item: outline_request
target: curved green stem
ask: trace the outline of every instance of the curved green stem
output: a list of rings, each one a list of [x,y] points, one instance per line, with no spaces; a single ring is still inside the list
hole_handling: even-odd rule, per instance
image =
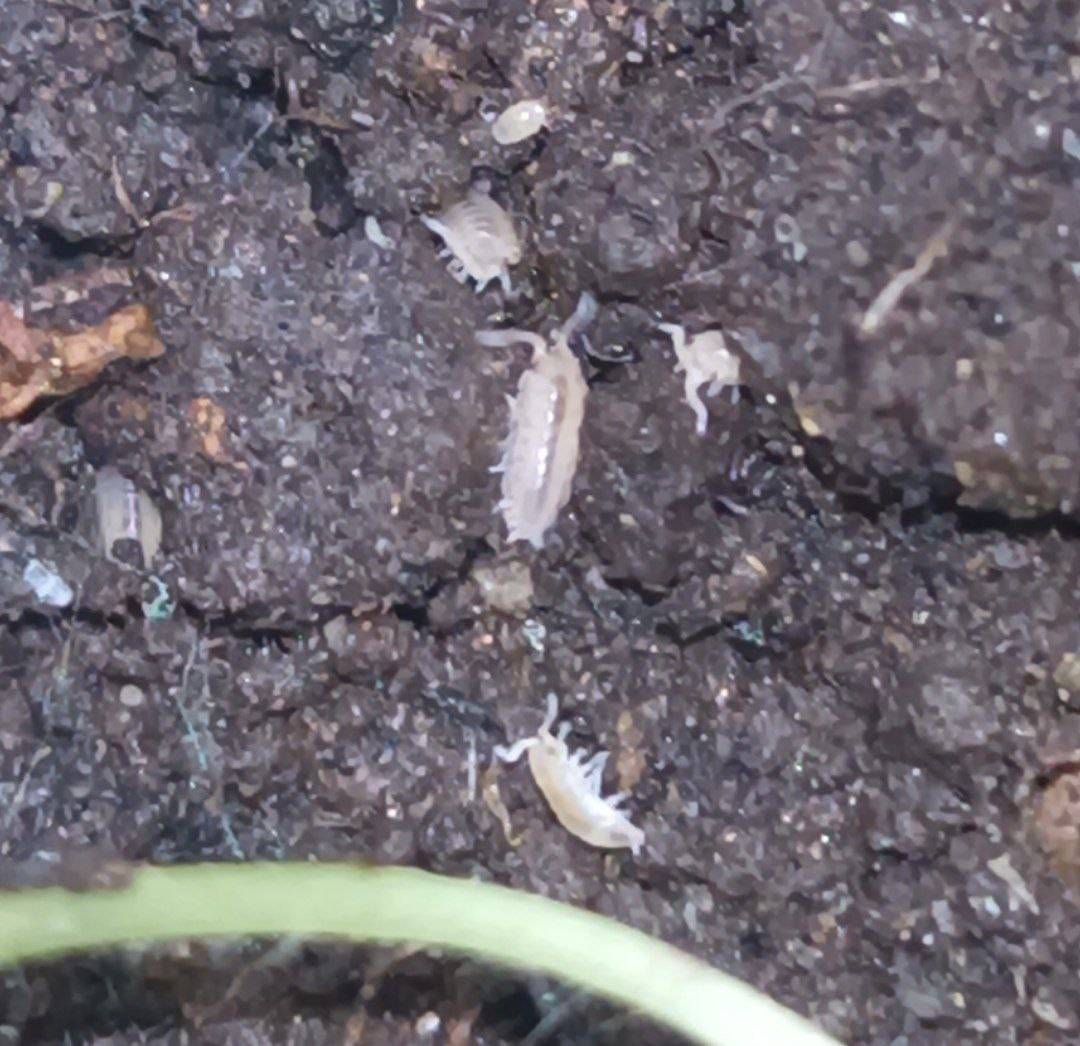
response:
[[[74,892],[52,886],[0,894],[0,964],[122,944],[196,937],[290,935],[339,937],[357,941],[408,942],[475,954],[507,966],[541,971],[631,1007],[706,1045],[778,1043],[794,1046],[834,1042],[812,1025],[749,986],[645,934],[587,911],[495,885],[444,877],[412,869],[348,864],[254,863],[139,868],[122,888]]]

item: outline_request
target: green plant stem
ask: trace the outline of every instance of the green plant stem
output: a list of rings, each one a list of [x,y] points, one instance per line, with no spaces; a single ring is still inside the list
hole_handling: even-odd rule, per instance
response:
[[[0,893],[0,965],[114,945],[198,937],[291,935],[330,936],[370,942],[406,942],[475,954],[507,966],[544,972],[643,1012],[698,1042],[718,1046],[770,1043],[798,1046],[835,1041],[798,1016],[747,985],[647,935],[587,911],[495,885],[444,877],[407,868],[305,863],[258,863],[143,867],[122,888],[74,892],[55,887]]]

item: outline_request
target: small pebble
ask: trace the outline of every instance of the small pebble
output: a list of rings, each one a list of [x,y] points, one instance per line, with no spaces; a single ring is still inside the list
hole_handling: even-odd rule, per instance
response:
[[[31,559],[26,565],[23,575],[23,582],[33,590],[38,600],[50,606],[63,607],[70,605],[74,597],[73,590],[60,576],[48,568],[39,559]]]
[[[120,688],[119,695],[119,699],[121,704],[129,708],[134,708],[140,706],[144,700],[144,695],[140,688],[132,684],[126,684]]]
[[[1080,695],[1080,652],[1068,652],[1063,655],[1054,671],[1053,678],[1058,687],[1072,694]]]
[[[366,238],[376,246],[382,249],[389,249],[393,247],[394,243],[383,231],[377,218],[373,215],[368,215],[364,221],[364,230]]]
[[[1080,161],[1080,136],[1070,128],[1066,128],[1063,132],[1062,143],[1064,152],[1074,160]]]
[[[441,1021],[438,1015],[432,1011],[428,1011],[417,1020],[415,1028],[417,1035],[423,1038],[430,1038],[437,1034],[441,1026]]]
[[[846,246],[846,252],[848,259],[854,267],[862,268],[869,263],[870,257],[868,252],[864,245],[857,241],[852,240]]]
[[[518,560],[495,565],[485,564],[475,569],[474,578],[478,584],[486,607],[508,614],[525,614],[532,607],[534,592],[529,565]]]

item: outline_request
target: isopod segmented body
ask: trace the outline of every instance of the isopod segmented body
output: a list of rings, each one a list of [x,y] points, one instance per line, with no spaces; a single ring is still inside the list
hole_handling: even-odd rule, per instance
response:
[[[627,797],[623,795],[601,796],[602,773],[609,754],[602,751],[587,759],[583,752],[571,753],[565,741],[570,728],[566,724],[556,736],[550,732],[559,711],[555,694],[549,694],[546,718],[535,736],[519,740],[508,748],[496,746],[494,755],[503,762],[514,762],[526,753],[533,778],[559,822],[572,834],[592,846],[607,849],[629,848],[635,854],[640,853],[645,841],[644,832],[631,823],[627,814],[620,807]]]
[[[510,432],[504,444],[504,455],[496,470],[502,473],[502,494],[499,506],[507,525],[509,541],[527,540],[536,548],[542,547],[544,535],[569,499],[580,449],[580,434],[588,388],[579,363],[567,341],[593,317],[596,303],[586,294],[574,314],[549,344],[538,334],[516,330],[479,332],[478,341],[489,346],[506,346],[523,342],[533,347],[533,364],[520,378],[517,397],[510,399]]]
[[[463,283],[470,278],[476,282],[478,294],[493,280],[498,279],[508,294],[511,290],[508,268],[521,260],[522,249],[509,215],[488,195],[473,188],[465,199],[453,205],[437,217],[421,216],[421,222],[443,240],[446,249],[453,256],[448,268],[453,277]]]

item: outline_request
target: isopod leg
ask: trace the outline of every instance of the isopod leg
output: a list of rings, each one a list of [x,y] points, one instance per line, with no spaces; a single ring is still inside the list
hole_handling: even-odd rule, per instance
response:
[[[576,335],[581,334],[584,330],[596,317],[598,310],[598,306],[595,298],[587,292],[583,292],[580,297],[572,315],[566,320],[561,329],[561,336],[568,341]]]
[[[587,785],[594,794],[600,795],[602,773],[610,754],[602,751],[593,756],[584,766],[583,771]]]
[[[496,758],[503,762],[512,763],[518,761],[523,754],[537,743],[536,737],[528,737],[520,740],[508,747],[500,746],[494,746],[493,753]]]
[[[589,759],[584,768],[586,773],[590,773],[602,771],[610,754],[605,751],[600,751]]]
[[[699,436],[705,434],[707,428],[708,412],[706,407],[699,394],[700,383],[696,374],[688,373],[685,385],[685,398],[696,416],[696,431]]]
[[[681,360],[686,346],[686,340],[685,329],[682,325],[674,324],[662,323],[658,325],[658,329],[667,334],[672,338],[674,350],[677,357]]]
[[[547,342],[541,336],[531,332],[515,329],[505,330],[485,330],[477,332],[476,339],[479,344],[494,348],[511,347],[516,344],[523,343],[532,347],[535,359],[544,355],[547,350]]]
[[[420,216],[421,223],[436,235],[445,241],[447,238],[448,230],[445,224],[437,219],[427,216]]]
[[[549,692],[547,696],[547,708],[545,718],[540,728],[539,733],[544,734],[549,733],[558,715],[558,700],[555,692]]]
[[[710,384],[708,390],[708,396],[715,396],[726,387],[730,388],[729,398],[732,406],[736,406],[740,402],[741,394],[741,390],[739,385],[726,386],[724,382],[719,379],[714,379]]]

